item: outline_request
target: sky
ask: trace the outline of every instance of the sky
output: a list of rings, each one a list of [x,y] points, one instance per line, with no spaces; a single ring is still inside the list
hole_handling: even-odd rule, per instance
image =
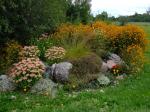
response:
[[[116,17],[120,15],[132,15],[136,13],[134,12],[141,13],[139,14],[145,13],[148,8],[149,6],[150,8],[150,0],[92,0],[91,5],[92,3],[92,13],[95,15],[100,13],[104,11],[108,11],[106,12],[110,15],[108,16],[114,16]]]

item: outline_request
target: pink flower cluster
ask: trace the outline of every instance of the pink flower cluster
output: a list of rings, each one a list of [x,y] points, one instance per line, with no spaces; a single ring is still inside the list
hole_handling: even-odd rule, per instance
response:
[[[20,58],[20,59],[33,58],[37,58],[39,56],[39,52],[40,52],[37,46],[25,46],[19,54]]]
[[[29,84],[38,79],[41,78],[43,73],[44,73],[45,69],[45,65],[37,58],[29,58],[21,60],[19,63],[14,64],[12,68],[10,69],[9,73],[11,77],[12,77],[14,82],[18,83],[27,82],[27,84]]]
[[[62,59],[63,59],[66,53],[66,50],[64,48],[60,47],[57,47],[56,46],[49,48],[45,53],[45,57],[49,60]]]

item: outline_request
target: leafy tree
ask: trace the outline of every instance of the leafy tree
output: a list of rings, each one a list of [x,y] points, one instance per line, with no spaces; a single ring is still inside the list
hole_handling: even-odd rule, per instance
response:
[[[123,26],[127,24],[128,20],[128,18],[123,16],[120,16],[118,19],[120,23],[121,26]]]
[[[87,24],[90,20],[90,14],[91,10],[90,12],[91,3],[90,5],[91,0],[68,0],[68,8],[66,16],[67,16],[68,21],[72,22],[73,23],[78,23],[83,22],[81,23]]]
[[[45,32],[49,31],[53,31],[58,25],[64,21],[65,21],[66,10],[66,0],[0,0],[0,42],[1,44],[5,42],[6,40],[14,38],[18,40],[23,43],[24,43],[24,41],[31,37],[36,37],[42,33]]]
[[[102,21],[107,20],[108,20],[108,13],[105,11],[101,12],[103,13],[97,15],[95,18],[97,20],[104,20]]]
[[[108,18],[110,19],[108,20],[112,21],[116,21],[116,18],[113,16],[112,16]]]
[[[117,19],[118,21],[122,20],[127,22],[150,22],[150,14],[147,13],[149,12],[142,14],[135,13],[134,15],[126,16],[119,16]],[[125,20],[123,20],[123,19],[124,19]]]
[[[80,15],[81,21],[81,22],[85,24],[89,22],[90,20],[90,9],[91,5],[90,4],[91,0],[83,0],[81,3]]]

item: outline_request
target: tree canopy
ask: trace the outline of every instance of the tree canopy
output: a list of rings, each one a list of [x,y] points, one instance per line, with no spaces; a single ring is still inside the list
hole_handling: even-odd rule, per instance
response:
[[[35,36],[35,37],[39,35],[44,32],[49,31],[53,31],[57,25],[58,25],[64,21],[65,21],[66,7],[66,0],[1,0],[0,3],[0,42],[2,43],[9,39],[15,38],[16,39],[22,42],[28,38]]]
[[[90,17],[91,9],[90,11],[91,3],[90,5],[91,0],[68,0],[68,7],[66,17],[67,15],[67,20],[73,23],[77,23],[80,22],[78,23],[83,22],[81,23],[86,24],[90,21]]]

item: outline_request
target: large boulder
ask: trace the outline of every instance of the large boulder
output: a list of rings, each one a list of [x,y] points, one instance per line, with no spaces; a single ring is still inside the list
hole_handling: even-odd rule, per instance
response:
[[[113,53],[109,53],[107,59],[108,60],[104,60],[107,62],[104,62],[102,68],[101,69],[103,73],[105,73],[104,70],[105,72],[107,67],[109,68],[107,69],[112,69],[113,67],[117,65],[124,66],[125,66],[125,62],[119,57],[121,56],[117,56],[119,55]]]
[[[110,53],[108,57],[108,59],[113,61],[115,64],[119,65],[123,65],[124,63],[124,62],[121,58],[121,57],[116,54],[112,53]]]
[[[68,82],[69,71],[71,70],[73,65],[71,63],[67,62],[60,62],[62,63],[54,64],[47,70],[49,73],[50,78],[55,81],[58,82],[63,83]]]
[[[55,84],[52,80],[48,79],[40,79],[31,89],[31,91],[30,89],[31,93],[40,94],[49,96],[53,98],[56,96],[57,92],[57,84]]]
[[[106,64],[109,69],[111,69],[115,66],[118,65],[112,60],[107,60],[107,63]]]
[[[12,91],[16,89],[16,86],[14,82],[13,84],[12,78],[11,78],[6,75],[1,75],[0,78],[0,92],[5,92]]]

